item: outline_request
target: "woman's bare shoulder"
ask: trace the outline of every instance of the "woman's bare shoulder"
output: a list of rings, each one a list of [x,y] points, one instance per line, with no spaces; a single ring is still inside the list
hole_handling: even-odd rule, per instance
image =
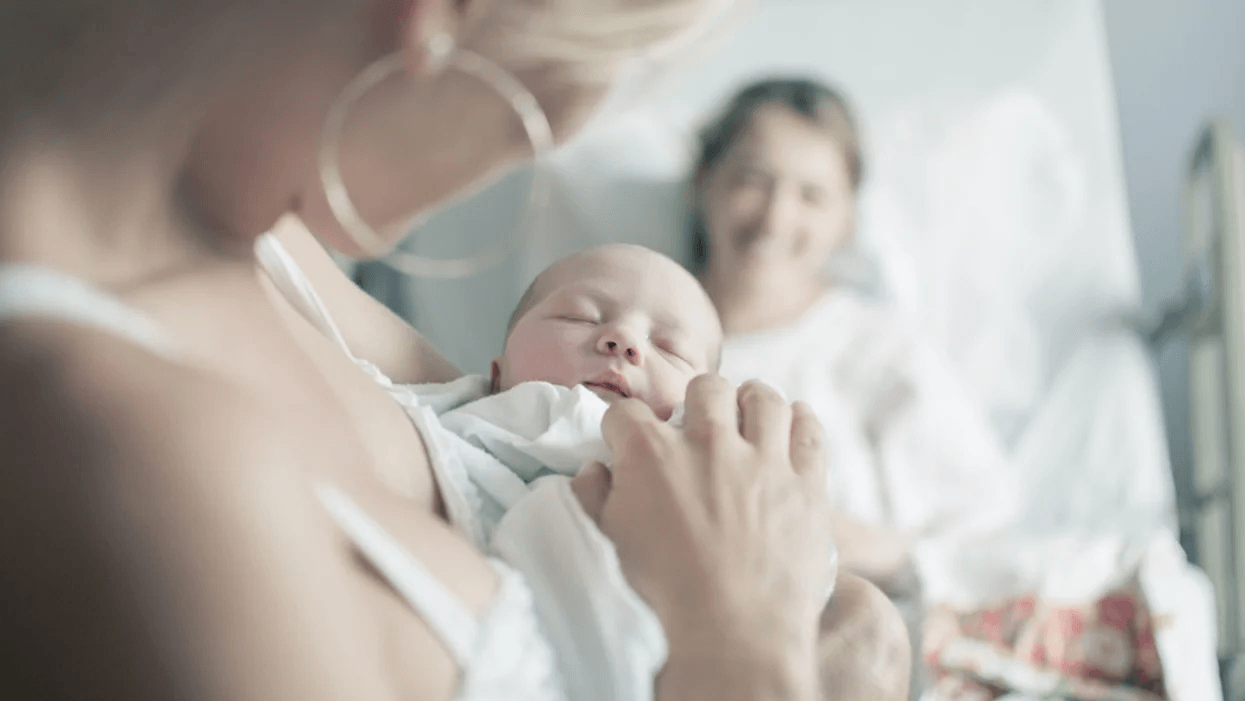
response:
[[[363,611],[353,610],[360,598],[335,534],[315,505],[298,465],[305,457],[276,414],[238,388],[203,371],[158,358],[119,339],[63,325],[27,324],[0,329],[0,395],[11,398],[0,407],[0,443],[12,461],[0,474],[0,490],[9,504],[0,540],[13,576],[0,577],[0,597],[24,602],[13,630],[21,632],[4,664],[9,682],[30,697],[47,695],[49,680],[57,678],[61,696],[78,697],[74,690],[135,699],[262,694],[270,698],[317,698],[346,698],[343,692],[387,698],[383,682],[341,657],[341,640],[356,642],[360,655],[377,654],[376,632]],[[49,659],[79,661],[48,670]]]
[[[21,445],[23,458],[54,470],[57,463],[92,464],[117,476],[157,464],[228,463],[242,451],[266,452],[279,445],[280,418],[242,389],[198,367],[162,358],[122,339],[91,330],[64,325],[34,324],[6,328],[0,336],[0,393],[15,400],[2,406],[6,439]],[[190,478],[194,470],[159,469],[173,476]]]

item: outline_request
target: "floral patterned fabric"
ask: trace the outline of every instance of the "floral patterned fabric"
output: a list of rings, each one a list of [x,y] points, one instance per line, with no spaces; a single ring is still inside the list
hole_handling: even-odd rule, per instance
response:
[[[931,701],[993,701],[1011,694],[1054,701],[1159,701],[1166,698],[1160,659],[1155,644],[1155,624],[1141,595],[1135,590],[1116,590],[1086,605],[1053,604],[1029,595],[986,610],[963,612],[944,607],[932,611],[925,621],[923,656],[936,679],[927,699]]]

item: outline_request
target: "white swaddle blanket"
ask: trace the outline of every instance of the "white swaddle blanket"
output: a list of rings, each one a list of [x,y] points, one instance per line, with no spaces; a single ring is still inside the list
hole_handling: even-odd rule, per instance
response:
[[[667,642],[659,620],[625,581],[614,546],[582,509],[570,486],[570,480],[584,465],[595,461],[610,465],[612,459],[600,431],[607,403],[583,386],[568,388],[541,382],[526,383],[490,396],[487,378],[467,376],[450,383],[409,386],[421,404],[438,415],[444,433],[435,437],[444,459],[459,460],[485,497],[500,507],[500,518],[485,518],[492,552],[523,574],[533,592],[535,608],[560,660],[570,697],[599,700],[653,699],[655,677],[666,662]],[[831,550],[831,566],[837,565],[837,551]],[[681,410],[670,421],[679,423]]]
[[[659,619],[627,584],[613,546],[582,509],[570,486],[570,479],[585,463],[610,459],[599,429],[607,404],[584,387],[566,388],[544,383],[525,383],[505,392],[489,395],[487,377],[467,376],[450,383],[409,386],[421,403],[438,415],[441,425],[436,440],[444,459],[459,461],[486,498],[500,507],[500,518],[483,513],[491,552],[522,573],[532,590],[535,609],[558,656],[571,699],[652,700],[656,675],[666,662],[667,644]]]

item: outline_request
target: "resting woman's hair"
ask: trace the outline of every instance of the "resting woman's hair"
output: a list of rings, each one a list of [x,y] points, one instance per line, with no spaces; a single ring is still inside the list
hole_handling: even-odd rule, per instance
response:
[[[850,184],[855,192],[862,181],[864,165],[855,118],[845,98],[836,90],[815,80],[803,78],[776,78],[755,82],[745,87],[732,98],[720,115],[703,129],[700,136],[700,152],[694,171],[695,177],[700,178],[712,171],[748,129],[755,114],[763,107],[772,106],[784,107],[805,118],[839,146],[846,162]],[[692,268],[695,273],[703,270],[709,259],[709,239],[704,218],[699,203],[694,203],[691,218]]]

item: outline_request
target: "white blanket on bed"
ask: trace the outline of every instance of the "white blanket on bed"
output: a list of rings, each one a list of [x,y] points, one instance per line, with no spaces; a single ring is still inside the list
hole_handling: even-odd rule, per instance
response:
[[[1188,562],[1177,540],[1173,488],[1166,456],[1161,414],[1148,355],[1136,339],[1125,333],[1104,332],[1087,337],[1074,351],[1012,450],[1025,500],[1019,521],[997,537],[972,548],[927,549],[919,554],[926,593],[933,600],[970,610],[1023,594],[1033,594],[1051,605],[1084,604],[1120,586],[1136,586],[1157,624],[1155,634],[1169,697],[1174,701],[1210,701],[1221,698],[1216,659],[1215,595],[1207,576]]]
[[[990,428],[937,363],[917,362],[919,343],[907,342],[882,311],[848,296],[827,300],[791,327],[731,340],[725,349],[723,371],[734,380],[757,378],[776,384],[793,398],[808,401],[826,424],[833,452],[831,497],[859,519],[889,525],[915,537],[915,556],[927,601],[967,610],[983,609],[1014,597],[1032,594],[1051,604],[1084,604],[1122,585],[1137,585],[1157,620],[1165,621],[1156,637],[1171,696],[1190,700],[1216,698],[1214,595],[1204,574],[1187,563],[1175,537],[1174,499],[1154,378],[1145,349],[1129,333],[1105,331],[1083,337],[1041,398],[1028,408],[1006,460],[990,435]],[[919,398],[907,419],[877,431],[865,419],[897,383]],[[1008,515],[1002,503],[1020,494],[1018,509]]]

